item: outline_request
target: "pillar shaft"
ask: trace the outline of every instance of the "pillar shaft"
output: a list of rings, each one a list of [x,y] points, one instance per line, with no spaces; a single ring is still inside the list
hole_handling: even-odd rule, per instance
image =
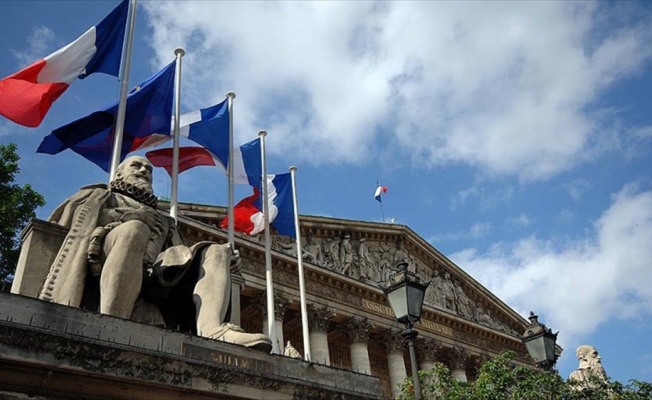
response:
[[[309,335],[310,335],[310,341],[311,349],[312,361],[319,364],[330,365],[330,357],[328,343],[327,333],[318,331],[311,331]]]
[[[405,367],[404,358],[402,353],[392,353],[388,355],[388,365],[392,397],[397,398],[401,392],[399,386],[405,379],[407,376],[406,368]]]

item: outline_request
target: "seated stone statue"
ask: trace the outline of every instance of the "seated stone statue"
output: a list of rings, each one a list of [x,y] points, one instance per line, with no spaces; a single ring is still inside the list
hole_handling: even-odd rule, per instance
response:
[[[133,155],[119,165],[115,180],[108,186],[99,184],[85,187],[62,203],[48,219],[70,229],[52,265],[39,297],[44,300],[71,306],[97,310],[103,314],[193,332],[201,336],[270,351],[272,342],[264,335],[245,333],[237,326],[225,322],[229,308],[231,263],[237,258],[229,244],[221,245],[210,242],[201,242],[189,247],[183,246],[173,219],[158,212],[152,189],[152,166],[146,158]]]
[[[608,378],[604,369],[601,363],[601,358],[597,350],[593,347],[589,345],[583,345],[578,347],[576,354],[579,361],[578,369],[570,373],[569,380],[576,381],[574,387],[580,390],[584,388],[596,388],[599,384],[601,380],[607,382]]]

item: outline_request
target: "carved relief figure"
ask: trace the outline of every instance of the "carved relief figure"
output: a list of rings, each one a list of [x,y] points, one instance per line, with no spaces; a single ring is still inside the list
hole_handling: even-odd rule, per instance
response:
[[[303,259],[314,264],[322,266],[323,264],[323,255],[322,251],[321,246],[315,239],[312,234],[308,236],[307,243],[303,249]]]
[[[488,309],[485,309],[482,303],[479,303],[477,307],[476,308],[476,313],[475,318],[477,322],[483,325],[494,328],[494,322],[492,318]]]
[[[50,270],[39,299],[75,307],[98,308],[101,313],[117,317],[172,326],[179,324],[205,337],[268,350],[272,348],[269,340],[264,334],[247,334],[235,325],[224,323],[230,297],[230,268],[233,257],[231,247],[202,241],[189,248],[182,244],[173,219],[156,212],[156,198],[152,191],[152,166],[146,158],[133,155],[118,166],[116,178],[110,185],[94,185],[83,188],[55,209],[49,221],[68,227],[70,231]],[[197,315],[193,321],[188,321],[188,315]]]
[[[352,268],[353,255],[352,246],[350,242],[350,235],[346,234],[342,239],[339,250],[339,257],[340,263],[339,272],[348,276],[355,277]]]
[[[578,368],[569,375],[569,379],[576,381],[575,387],[580,391],[583,387],[594,388],[599,384],[599,381],[607,381],[608,378],[601,362],[601,358],[597,350],[593,347],[589,345],[583,345],[578,347],[576,353],[579,363]]]
[[[473,319],[473,310],[470,298],[466,295],[459,281],[455,281],[455,295],[458,314],[468,319]]]
[[[407,262],[409,266],[411,262],[411,260],[407,252],[404,247],[404,241],[405,240],[401,239],[397,241],[397,247],[394,253],[393,262],[393,266],[395,266],[400,262]]]
[[[446,308],[455,312],[456,312],[455,288],[451,280],[451,275],[447,272],[444,273],[444,278],[442,282],[442,305]]]
[[[443,289],[442,284],[442,279],[438,270],[434,268],[432,275],[430,284],[426,294],[426,300],[431,304],[436,306],[443,307],[442,298],[442,293]]]
[[[354,260],[360,273],[360,280],[374,280],[373,267],[373,261],[367,245],[365,238],[361,238],[358,247],[356,256]]]
[[[323,247],[325,258],[325,266],[329,269],[340,271],[340,261],[339,252],[340,242],[340,238],[341,237],[337,236],[329,240],[327,240],[323,243]]]

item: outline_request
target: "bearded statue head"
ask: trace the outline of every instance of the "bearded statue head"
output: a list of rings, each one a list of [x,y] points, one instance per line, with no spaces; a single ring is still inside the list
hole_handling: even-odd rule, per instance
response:
[[[583,369],[591,371],[595,375],[606,379],[607,377],[606,373],[603,367],[601,362],[601,358],[597,350],[593,346],[587,345],[583,345],[578,347],[576,354],[579,361],[579,369]]]
[[[116,180],[122,181],[143,190],[151,193],[153,191],[152,186],[152,177],[153,167],[147,158],[140,156],[132,156],[125,159],[118,167],[116,173]]]

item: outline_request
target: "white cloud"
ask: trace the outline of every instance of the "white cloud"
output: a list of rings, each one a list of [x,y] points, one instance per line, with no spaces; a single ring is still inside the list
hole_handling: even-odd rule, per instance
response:
[[[144,2],[153,30],[152,46],[157,52],[160,65],[171,60],[174,47],[183,46],[188,51],[184,64],[184,90],[187,107],[199,107],[221,98],[228,89],[238,93],[235,107],[238,141],[253,137],[261,127],[270,131],[270,152],[291,154],[313,163],[353,163],[366,161],[375,154],[400,153],[422,166],[456,163],[470,164],[489,174],[510,174],[525,179],[545,179],[594,158],[610,146],[602,146],[602,122],[592,107],[611,84],[638,73],[651,59],[649,15],[638,15],[635,23],[616,24],[610,19],[619,9],[603,10],[599,3],[579,2],[497,3],[409,2]]]
[[[475,223],[467,230],[453,232],[449,232],[431,237],[428,242],[435,243],[446,241],[455,241],[469,239],[478,239],[487,236],[490,232],[492,227],[490,223]]]
[[[630,184],[614,195],[612,204],[594,224],[594,231],[582,237],[562,237],[551,239],[543,239],[532,236],[509,243],[495,243],[487,253],[481,254],[475,249],[469,249],[453,254],[450,258],[477,279],[508,304],[512,305],[523,315],[532,310],[545,314],[547,325],[564,332],[565,341],[570,341],[593,331],[603,322],[614,319],[643,319],[652,315],[652,265],[652,191],[639,191],[635,185]]]
[[[517,227],[525,227],[530,225],[535,222],[535,219],[531,217],[524,213],[521,213],[519,216],[509,219],[508,222],[511,225]]]
[[[451,210],[454,210],[467,203],[471,198],[478,198],[479,208],[482,211],[486,211],[498,205],[501,205],[513,197],[515,193],[515,188],[511,185],[499,186],[501,185],[496,185],[492,186],[475,186],[459,191],[451,200]]]
[[[590,182],[582,178],[578,178],[569,183],[566,187],[571,198],[575,201],[579,201],[582,197],[584,193],[588,190],[592,188]]]
[[[27,46],[19,50],[12,50],[12,54],[16,59],[18,64],[18,68],[22,68],[29,65],[53,52],[52,48],[55,43],[55,36],[53,31],[49,28],[42,26],[35,26],[27,39]]]

